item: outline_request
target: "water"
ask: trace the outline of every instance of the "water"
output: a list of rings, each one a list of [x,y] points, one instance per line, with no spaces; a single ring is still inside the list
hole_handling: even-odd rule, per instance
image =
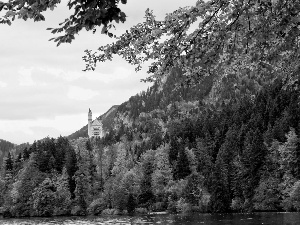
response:
[[[249,214],[202,214],[180,215],[156,215],[136,216],[132,217],[126,216],[115,216],[93,217],[65,217],[43,218],[34,218],[12,219],[0,219],[0,225],[35,225],[39,224],[44,225],[52,225],[56,224],[63,225],[105,225],[103,224],[112,225],[135,225],[139,224],[146,225],[156,224],[167,225],[256,225],[260,224],[269,225],[300,225],[300,213],[253,213]]]

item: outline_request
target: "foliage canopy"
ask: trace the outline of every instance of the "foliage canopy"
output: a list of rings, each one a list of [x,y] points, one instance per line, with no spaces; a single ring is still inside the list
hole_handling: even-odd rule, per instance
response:
[[[220,0],[212,0],[208,1],[198,0],[195,6],[181,8],[167,15],[162,21],[158,21],[150,10],[146,11],[145,22],[138,24],[119,37],[116,42],[99,48],[96,52],[86,49],[86,54],[83,58],[86,63],[86,70],[94,70],[97,63],[112,59],[114,55],[120,55],[127,61],[136,66],[136,71],[140,70],[145,61],[151,62],[148,72],[150,76],[144,81],[162,80],[169,75],[173,67],[182,68],[186,84],[193,84],[201,82],[206,76],[214,76],[214,86],[211,93],[212,98],[221,97],[221,90],[230,90],[229,98],[244,93],[253,93],[260,89],[263,84],[269,83],[279,76],[294,80],[294,75],[300,70],[296,62],[299,60],[300,6],[299,1],[255,0],[232,0],[228,1]]]
[[[101,0],[85,1],[73,0],[68,2],[68,7],[75,10],[70,17],[60,24],[60,28],[49,28],[53,34],[64,32],[64,35],[50,39],[60,44],[66,42],[70,43],[74,39],[74,35],[84,28],[95,31],[97,26],[102,26],[102,32],[117,38],[114,43],[99,47],[97,51],[86,50],[83,59],[86,63],[86,70],[94,70],[98,62],[103,62],[112,59],[114,55],[119,55],[131,64],[135,65],[137,71],[141,70],[143,62],[151,61],[148,71],[150,75],[144,81],[162,80],[171,73],[172,68],[176,67],[183,70],[185,81],[188,85],[198,83],[208,76],[214,76],[214,84],[211,93],[211,97],[216,98],[222,97],[222,90],[228,92],[227,99],[245,93],[252,94],[261,88],[263,84],[272,82],[276,77],[280,76],[289,79],[293,82],[295,75],[300,70],[297,62],[299,58],[300,10],[300,5],[299,1],[288,0],[284,1],[272,0],[198,0],[194,6],[181,8],[169,14],[161,21],[155,19],[153,12],[148,9],[145,15],[145,22],[136,25],[119,37],[110,32],[109,28],[113,27],[113,22],[125,21],[126,15],[119,7],[120,2],[126,4],[127,0]],[[0,23],[10,24],[16,17],[24,19],[30,18],[36,21],[44,20],[43,12],[54,7],[62,1],[58,0],[42,1],[20,0],[22,1],[10,0],[6,3],[0,1],[0,11],[6,12],[0,19]]]
[[[128,0],[94,0],[88,1],[74,0],[70,0],[67,5],[70,10],[74,9],[73,13],[61,23],[60,23],[58,28],[47,28],[54,34],[63,32],[64,35],[49,39],[55,41],[59,45],[62,43],[71,43],[75,35],[84,28],[89,31],[90,30],[96,31],[96,26],[102,26],[102,33],[108,34],[110,36],[114,36],[108,29],[114,26],[112,22],[125,22],[126,18],[126,15],[119,7],[120,2],[126,4]],[[10,0],[6,2],[0,1],[0,11],[4,11],[4,15],[0,19],[0,23],[11,25],[12,22],[17,18],[25,20],[32,19],[35,21],[44,21],[45,17],[42,13],[47,10],[53,10],[62,0]]]

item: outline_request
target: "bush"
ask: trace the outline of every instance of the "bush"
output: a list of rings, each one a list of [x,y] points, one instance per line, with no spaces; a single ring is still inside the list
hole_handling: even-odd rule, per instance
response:
[[[32,194],[34,214],[35,212],[37,216],[45,216],[49,217],[53,216],[54,213],[54,209],[56,205],[56,200],[55,189],[55,185],[53,182],[50,178],[46,178],[39,186],[35,188]]]
[[[13,216],[9,208],[4,208],[2,212],[3,214],[3,218],[11,218]]]
[[[122,210],[126,209],[128,200],[128,195],[124,187],[120,186],[116,184],[113,186],[112,193],[112,205],[113,207],[118,209],[122,211]]]
[[[167,209],[170,213],[176,213],[177,211],[177,205],[176,201],[172,200],[174,199],[169,198]]]
[[[122,215],[127,214],[127,210],[123,210],[115,209],[113,213],[113,215]]]
[[[167,208],[167,204],[164,202],[156,202],[155,204],[154,202],[153,209],[153,210],[157,212],[161,211],[165,211]]]
[[[140,214],[148,214],[148,210],[145,208],[136,208],[135,211],[135,213]]]
[[[100,215],[105,208],[106,208],[106,204],[103,199],[104,198],[99,198],[97,199],[92,202],[91,203],[88,207],[87,212],[88,210],[88,214],[93,215]]]
[[[186,202],[186,200],[182,198],[181,197],[179,201],[177,201],[176,206],[176,208],[177,212],[186,213],[188,213],[192,211],[192,207],[190,203]]]
[[[230,206],[233,211],[236,211],[241,212],[243,209],[244,204],[242,200],[242,199],[237,197],[237,198],[232,199],[231,206]]]
[[[75,216],[86,216],[86,211],[81,207],[77,205],[73,207],[71,211],[71,214]]]
[[[170,196],[171,196],[173,200],[178,199],[184,196],[187,184],[187,180],[180,179],[182,180],[173,181],[173,180],[168,183],[167,187],[167,191],[169,195]]]
[[[297,181],[294,185],[292,189],[291,196],[291,198],[290,196],[294,209],[295,207],[295,210],[299,212],[300,210],[300,181]]]
[[[281,195],[278,188],[280,181],[279,179],[271,177],[269,177],[269,178],[261,180],[259,185],[255,190],[255,194],[253,198],[254,208],[255,210],[264,211],[277,211],[280,206],[280,198],[279,196]]]
[[[243,212],[252,212],[253,210],[253,204],[251,200],[250,199],[246,199],[243,205]]]
[[[199,212],[197,213],[202,212],[206,212],[208,211],[203,211],[203,209],[199,206],[192,206],[191,208],[192,212]]]
[[[200,212],[208,212],[209,210],[210,201],[211,195],[206,191],[204,191],[200,200],[199,204],[199,208]]]
[[[101,214],[102,215],[114,215],[114,213],[116,209],[110,209],[106,208],[108,209],[104,209]]]

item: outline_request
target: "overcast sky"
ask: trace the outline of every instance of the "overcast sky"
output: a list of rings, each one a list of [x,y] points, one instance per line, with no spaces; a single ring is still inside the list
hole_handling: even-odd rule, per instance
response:
[[[93,111],[93,118],[104,113],[113,105],[121,104],[132,96],[146,89],[149,84],[141,83],[140,79],[146,77],[146,68],[137,74],[133,67],[121,58],[116,58],[111,62],[100,63],[95,72],[82,72],[85,66],[81,58],[84,54],[84,49],[93,49],[111,42],[113,40],[99,33],[81,32],[71,44],[66,44],[56,47],[55,43],[47,41],[54,36],[45,28],[52,27],[57,27],[58,23],[63,21],[69,13],[66,5],[68,0],[62,0],[61,4],[55,10],[45,13],[46,21],[42,22],[23,21],[17,20],[10,26],[0,24],[0,138],[18,144],[26,142],[32,142],[47,136],[54,137],[69,135],[87,124],[88,107]],[[195,4],[196,0],[128,0],[128,4],[120,6],[128,16],[125,24],[118,27],[116,33],[119,34],[138,22],[142,22],[145,10],[149,8],[153,10],[158,19],[162,19],[165,15],[181,7]]]

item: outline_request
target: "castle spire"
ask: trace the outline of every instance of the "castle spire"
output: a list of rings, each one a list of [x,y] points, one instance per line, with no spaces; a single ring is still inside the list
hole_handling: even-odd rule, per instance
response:
[[[92,112],[90,108],[89,107],[88,118],[88,136],[91,137],[92,133],[91,129],[92,121]]]

